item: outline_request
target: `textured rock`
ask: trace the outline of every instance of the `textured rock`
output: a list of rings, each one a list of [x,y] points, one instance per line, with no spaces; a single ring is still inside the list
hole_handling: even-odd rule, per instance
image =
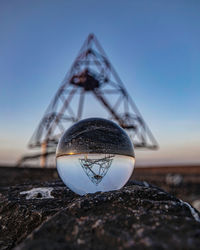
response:
[[[200,241],[200,224],[198,221],[199,215],[194,209],[195,215],[191,213],[189,206],[163,191],[143,183],[131,181],[129,185],[118,191],[92,194],[80,197],[74,194],[70,191],[60,182],[55,182],[43,183],[43,185],[19,186],[9,188],[4,190],[1,199],[0,219],[1,227],[0,239],[1,243],[1,249],[9,249],[15,246],[15,249],[100,249],[193,249],[199,249]],[[54,198],[46,199],[39,195],[32,199],[26,199],[26,195],[20,195],[20,193],[37,187],[53,188],[51,194]]]
[[[37,227],[50,216],[54,214],[61,209],[62,209],[76,196],[59,181],[57,182],[45,183],[41,184],[21,185],[17,185],[12,187],[6,188],[1,188],[0,199],[0,249],[9,249],[11,248],[20,242]],[[41,187],[43,191],[44,187],[52,188],[51,195],[55,198],[44,199],[41,192]],[[39,188],[37,196],[35,192],[35,196],[34,199],[27,199],[27,195],[26,192],[32,190],[34,188]],[[25,192],[24,194],[21,193]]]

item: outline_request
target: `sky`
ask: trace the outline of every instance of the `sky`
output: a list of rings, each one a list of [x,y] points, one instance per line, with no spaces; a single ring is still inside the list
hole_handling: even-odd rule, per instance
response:
[[[116,1],[76,0],[22,0],[14,1],[0,0],[0,123],[0,164],[14,164],[27,151],[27,144],[43,115],[46,109],[74,60],[79,50],[89,33],[94,33],[100,42],[111,62],[143,116],[159,144],[159,151],[136,150],[136,161],[137,165],[194,164],[200,163],[200,31],[200,0],[150,0],[120,0]]]

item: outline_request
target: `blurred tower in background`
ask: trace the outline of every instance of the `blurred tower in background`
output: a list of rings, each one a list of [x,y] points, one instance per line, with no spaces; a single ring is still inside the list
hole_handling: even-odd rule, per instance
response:
[[[19,165],[39,165],[42,167],[55,165],[55,161],[54,157],[57,144],[59,139],[62,134],[69,126],[83,118],[84,98],[90,98],[88,94],[92,94],[105,109],[105,118],[111,119],[116,122],[127,131],[133,142],[135,148],[140,148],[157,149],[157,143],[151,132],[133,101],[127,90],[109,61],[104,51],[96,38],[93,34],[90,34],[84,43],[62,84],[56,94],[46,111],[36,130],[30,140],[28,147],[34,149],[40,149],[40,152],[22,157],[18,164]],[[96,117],[99,116],[97,110]],[[76,104],[72,104],[74,100]]]

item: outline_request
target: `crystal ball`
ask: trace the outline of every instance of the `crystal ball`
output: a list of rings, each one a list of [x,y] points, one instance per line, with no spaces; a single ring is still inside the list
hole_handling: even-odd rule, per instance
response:
[[[124,186],[132,174],[134,168],[135,158],[133,145],[129,137],[122,128],[112,121],[100,118],[90,118],[79,121],[69,128],[63,135],[59,141],[56,152],[56,166],[60,177],[67,187],[77,194],[82,195],[89,193],[94,193],[100,191],[104,192],[119,189]]]

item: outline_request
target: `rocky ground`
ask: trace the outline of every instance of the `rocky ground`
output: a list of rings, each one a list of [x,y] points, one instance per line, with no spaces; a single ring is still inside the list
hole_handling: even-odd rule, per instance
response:
[[[188,202],[200,211],[200,166],[188,166],[154,167],[136,167],[131,178],[133,180],[137,180],[143,182],[144,184],[147,182],[155,185],[163,189],[173,195],[183,200]],[[28,167],[6,167],[0,166],[0,188],[6,186],[11,186],[23,183],[29,184],[36,183],[40,184],[46,181],[55,180],[59,178],[56,168],[42,168],[36,167],[32,168]]]
[[[7,187],[1,185],[0,192],[0,249],[42,249],[140,249],[199,249],[200,241],[200,214],[187,204],[167,193],[146,183],[134,181],[130,181],[127,186],[117,191],[92,194],[81,197],[73,193],[60,182],[55,180],[41,183],[35,182]]]

